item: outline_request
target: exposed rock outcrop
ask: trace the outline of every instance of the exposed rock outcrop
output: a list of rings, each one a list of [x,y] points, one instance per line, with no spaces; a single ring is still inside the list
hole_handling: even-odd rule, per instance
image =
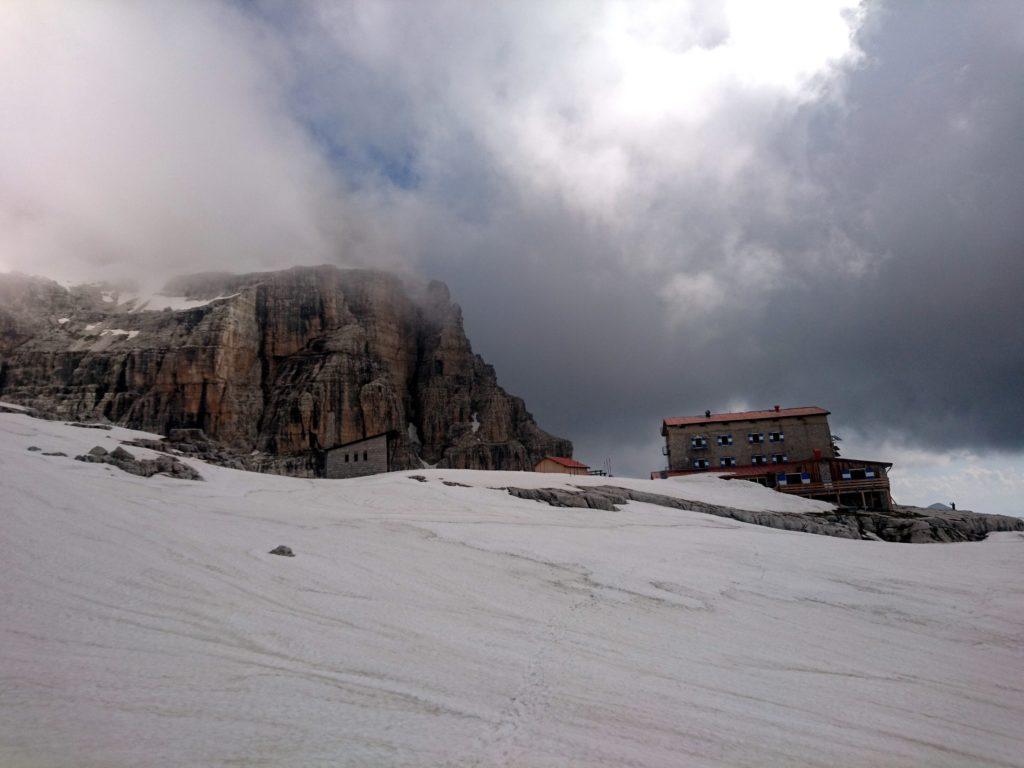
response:
[[[96,446],[84,455],[75,456],[75,460],[90,463],[100,463],[112,465],[128,473],[144,477],[149,477],[160,474],[175,478],[189,480],[203,480],[202,476],[193,468],[171,456],[159,456],[154,459],[138,459],[122,447],[117,447],[114,451],[108,452],[102,446]]]
[[[537,489],[507,488],[511,495],[560,507],[590,508],[611,511],[631,500],[672,508],[709,514],[773,528],[855,539],[868,539],[908,543],[981,541],[991,532],[1024,531],[1024,519],[1003,515],[981,514],[965,511],[947,511],[901,507],[888,511],[838,509],[828,512],[808,513],[758,512],[687,500],[614,486],[599,486],[570,490],[555,488]]]
[[[398,432],[398,468],[437,467],[526,470],[544,455],[572,456],[572,444],[540,430],[522,401],[499,388],[493,368],[472,352],[459,309],[442,283],[413,284],[385,272],[318,267],[245,275],[207,274],[180,279],[166,290],[201,304],[182,310],[151,311],[100,287],[65,288],[49,280],[0,274],[0,398],[64,419],[113,423],[164,434],[176,429],[197,429],[238,455],[255,451],[271,458],[260,469],[303,475],[317,475],[325,449],[389,430]]]

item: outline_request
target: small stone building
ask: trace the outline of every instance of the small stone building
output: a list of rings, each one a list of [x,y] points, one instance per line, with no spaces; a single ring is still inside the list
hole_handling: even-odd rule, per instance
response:
[[[327,451],[324,460],[324,477],[338,479],[359,477],[391,471],[394,467],[394,457],[397,433],[392,430],[338,446]]]
[[[587,475],[589,471],[589,466],[582,463],[571,458],[563,457],[545,457],[535,465],[534,471],[544,473],[559,473],[577,475]]]

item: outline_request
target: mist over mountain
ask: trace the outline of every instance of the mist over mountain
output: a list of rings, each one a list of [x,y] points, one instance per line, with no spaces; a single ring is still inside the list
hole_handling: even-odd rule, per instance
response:
[[[211,273],[177,278],[159,295],[126,295],[104,286],[88,285],[68,289],[41,278],[0,274],[0,398],[29,406],[44,414],[74,420],[107,421],[163,434],[182,429],[198,430],[244,456],[253,451],[269,456],[259,467],[270,471],[311,476],[322,475],[326,450],[384,433],[393,433],[392,469],[432,466],[483,469],[530,470],[545,456],[572,456],[572,443],[541,431],[522,401],[499,388],[494,369],[473,353],[459,310],[442,283],[410,282],[385,272],[320,267],[241,275]]]

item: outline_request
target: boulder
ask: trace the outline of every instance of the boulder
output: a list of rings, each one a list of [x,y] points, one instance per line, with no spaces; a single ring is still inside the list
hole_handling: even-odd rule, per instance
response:
[[[290,547],[284,545],[280,545],[269,551],[269,554],[288,557],[295,557],[294,553]]]
[[[135,461],[135,457],[121,446],[118,446],[109,454],[112,459],[123,461]]]
[[[202,480],[200,473],[188,465],[169,455],[161,455],[154,459],[138,459],[119,445],[114,451],[109,453],[100,446],[96,446],[84,455],[75,456],[75,459],[81,462],[110,464],[128,473],[144,477],[150,477],[157,474],[162,474],[176,478],[190,480]]]

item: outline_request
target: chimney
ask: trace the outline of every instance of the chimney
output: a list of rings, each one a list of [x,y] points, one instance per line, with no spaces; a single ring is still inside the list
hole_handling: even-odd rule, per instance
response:
[[[780,406],[779,405],[775,405],[774,407],[774,411],[777,412],[781,411],[780,410]]]

